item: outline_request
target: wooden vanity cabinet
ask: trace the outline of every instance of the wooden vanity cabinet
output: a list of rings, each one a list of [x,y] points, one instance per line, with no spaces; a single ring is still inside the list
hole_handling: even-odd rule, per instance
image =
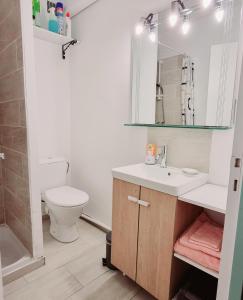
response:
[[[114,265],[127,276],[135,281],[156,298],[162,300],[170,300],[184,273],[186,266],[174,258],[173,253],[173,247],[176,240],[179,236],[196,217],[200,213],[201,209],[193,205],[186,203],[177,200],[177,197],[149,189],[114,178],[113,185],[113,203],[112,226],[112,264]]]
[[[132,199],[139,199],[140,193],[140,186],[135,185],[130,183],[118,180],[115,179],[113,183],[113,202],[112,225],[112,262],[116,267],[127,275],[130,279],[136,280],[136,271],[137,249],[138,226],[139,212],[139,206],[135,202],[127,200],[129,196],[131,200]]]

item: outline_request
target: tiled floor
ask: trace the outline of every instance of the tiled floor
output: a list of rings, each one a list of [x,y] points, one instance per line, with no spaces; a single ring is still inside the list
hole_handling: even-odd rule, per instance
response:
[[[43,225],[44,235],[44,244],[46,260],[46,265],[39,269],[11,283],[4,287],[5,300],[53,300],[76,299],[80,300],[84,299],[89,300],[150,300],[154,299],[133,282],[119,272],[111,271],[102,266],[101,260],[105,253],[105,233],[89,224],[84,221],[80,220],[79,225],[80,239],[70,244],[62,244],[52,238],[48,232],[49,226],[49,221],[45,220]]]

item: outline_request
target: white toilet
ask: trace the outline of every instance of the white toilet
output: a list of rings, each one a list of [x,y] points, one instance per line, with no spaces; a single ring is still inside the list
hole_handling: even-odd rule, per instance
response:
[[[68,164],[64,158],[49,158],[41,160],[40,164],[40,168],[42,200],[44,200],[47,206],[51,221],[50,230],[50,234],[56,239],[61,242],[66,242],[64,243],[72,242],[79,238],[79,234],[76,225],[76,223],[81,215],[83,207],[89,202],[89,195],[82,191],[66,185],[67,180]]]

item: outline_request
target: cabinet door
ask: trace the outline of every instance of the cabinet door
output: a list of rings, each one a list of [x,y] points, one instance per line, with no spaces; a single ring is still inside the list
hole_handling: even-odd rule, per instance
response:
[[[135,202],[139,199],[140,191],[140,186],[129,183],[116,179],[114,179],[113,184],[113,201],[112,224],[112,264],[116,266],[120,270],[126,274],[129,277],[134,280],[136,279],[136,271],[137,249],[138,227],[139,204]]]
[[[174,230],[175,217],[177,198],[160,192],[141,187],[141,192],[140,199],[145,202],[140,202],[140,214],[139,223],[138,246],[137,271],[137,283],[158,299],[164,300],[168,300],[170,295],[170,283],[171,265],[173,254]],[[148,204],[150,206],[142,206]]]

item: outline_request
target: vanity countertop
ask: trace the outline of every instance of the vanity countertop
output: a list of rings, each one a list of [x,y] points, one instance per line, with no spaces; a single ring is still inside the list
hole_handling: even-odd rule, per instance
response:
[[[208,174],[202,173],[196,174],[198,175],[189,176],[183,173],[181,169],[169,167],[165,168],[162,168],[158,165],[147,165],[143,163],[132,165],[113,169],[112,172],[113,177],[122,180],[135,184],[143,186],[147,188],[155,190],[175,196],[179,196],[184,194],[190,191],[203,185],[207,182],[208,178]]]
[[[180,196],[179,195],[179,200],[200,206],[205,208],[225,214],[226,212],[227,201],[228,191],[228,187],[226,186],[222,186],[211,184],[207,184],[203,185],[187,193]]]

